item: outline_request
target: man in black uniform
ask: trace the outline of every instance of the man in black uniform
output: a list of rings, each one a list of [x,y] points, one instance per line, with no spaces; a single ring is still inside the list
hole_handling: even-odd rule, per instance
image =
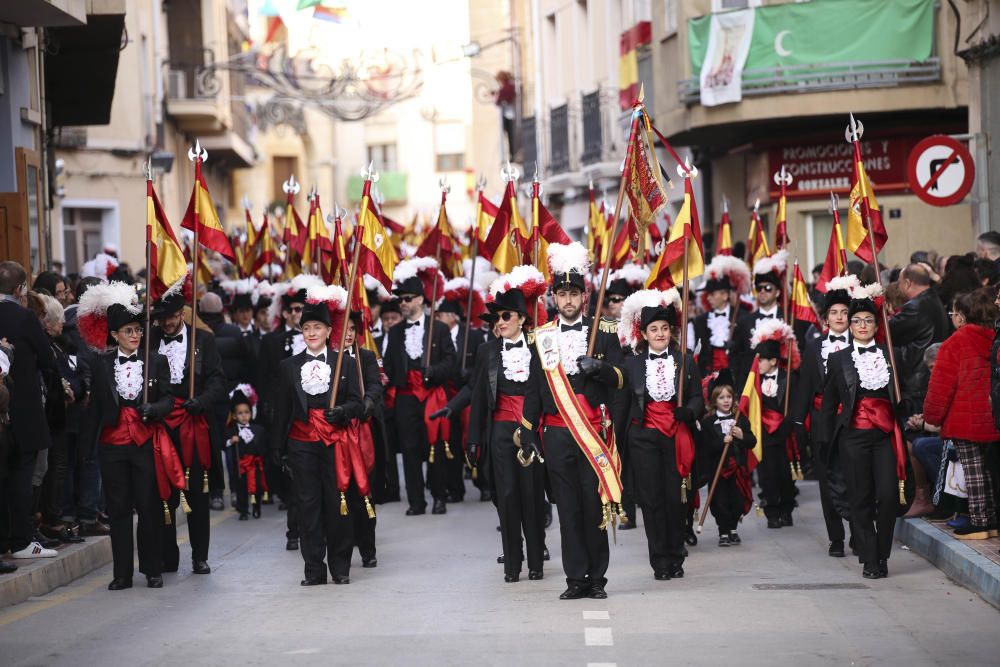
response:
[[[206,414],[215,402],[226,398],[225,379],[214,336],[208,332],[193,328],[183,320],[184,297],[179,293],[163,296],[155,307],[152,315],[158,326],[150,332],[152,348],[167,358],[170,374],[170,392],[174,397],[174,409],[163,419],[184,467],[187,484],[186,496],[191,510],[187,518],[192,554],[192,567],[195,574],[207,574],[211,572],[208,562],[209,536],[209,506],[208,475],[211,464],[211,437]],[[179,494],[175,489],[169,501],[171,523],[164,523],[163,551],[164,572],[176,572],[179,564],[179,550],[176,537],[175,511],[179,503]],[[194,394],[191,390],[189,353],[192,334],[194,338]]]
[[[535,332],[536,337],[519,438],[522,444],[532,443],[537,437],[536,431],[540,427],[553,499],[559,510],[562,560],[568,586],[559,599],[605,598],[606,573],[610,556],[607,533],[602,527],[605,518],[597,475],[591,464],[591,456],[575,438],[566,423],[575,416],[563,414],[556,404],[537,350],[540,332],[547,329],[555,330],[557,359],[581,408],[582,415],[600,434],[611,417],[605,412],[625,385],[620,368],[623,358],[614,323],[597,322],[584,314],[584,276],[589,270],[587,251],[580,243],[549,245],[549,261],[558,319]],[[593,355],[587,356],[588,339],[593,326],[599,327]]]
[[[703,378],[730,366],[728,353],[733,337],[734,324],[737,320],[738,293],[750,291],[750,270],[743,261],[735,257],[719,255],[706,267],[702,298],[703,312],[696,316],[689,325],[688,346],[691,351],[697,351],[697,362]]]
[[[455,366],[455,348],[447,326],[424,314],[425,288],[418,271],[421,260],[405,260],[396,267],[397,286],[395,292],[399,298],[403,320],[388,331],[384,364],[384,370],[395,393],[394,422],[403,457],[404,473],[408,503],[407,516],[422,515],[427,511],[424,490],[423,460],[428,460],[428,480],[434,501],[432,514],[446,514],[447,474],[443,434],[444,428],[439,424],[430,424],[429,415],[447,404],[444,385],[453,375]],[[429,356],[425,353],[429,327],[431,348]],[[425,268],[425,272],[439,273],[435,262],[433,267]],[[435,285],[436,277],[430,277],[430,285]]]
[[[787,266],[787,251],[779,250],[770,257],[759,260],[753,267],[753,278],[757,307],[755,311],[739,316],[730,344],[730,357],[729,361],[737,386],[742,388],[752,363],[754,354],[751,337],[758,322],[762,319],[784,319],[779,303],[783,291],[784,277]]]
[[[388,395],[383,396],[383,422],[386,444],[386,456],[385,465],[386,485],[384,503],[401,501],[399,471],[398,467],[399,441],[395,434],[394,403],[388,400]],[[373,329],[373,337],[380,359],[384,359],[388,337],[387,332],[402,320],[398,298],[392,298],[381,303],[379,313],[380,331],[376,334]]]

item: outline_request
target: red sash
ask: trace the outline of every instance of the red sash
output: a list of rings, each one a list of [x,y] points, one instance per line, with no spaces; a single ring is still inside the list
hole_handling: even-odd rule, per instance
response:
[[[358,488],[359,494],[363,497],[370,495],[370,488],[368,475],[374,466],[374,445],[369,424],[355,419],[351,421],[346,430],[347,436],[335,450],[336,474],[339,492],[346,492],[353,476]]]
[[[716,371],[727,368],[729,368],[729,357],[725,348],[712,348],[712,366],[711,370]]]
[[[589,423],[599,430],[602,428],[602,420],[600,410],[592,407],[583,394],[575,394],[584,415]],[[561,413],[557,412],[554,414],[544,414],[542,420],[542,426],[552,426],[568,428],[567,424],[563,418]]]
[[[121,407],[119,413],[119,420],[115,426],[104,426],[100,436],[100,441],[110,445],[119,446],[135,445],[140,447],[152,439],[156,478],[159,493],[162,500],[168,500],[173,488],[185,489],[184,473],[176,451],[165,428],[159,423],[146,424],[142,420],[137,409],[130,407]]]
[[[130,445],[143,446],[152,436],[151,430],[147,424],[143,423],[137,409],[132,407],[122,407],[119,411],[119,418],[117,424],[113,426],[107,425],[103,428],[100,437],[101,442],[111,445],[121,446]]]
[[[906,451],[900,426],[893,413],[891,404],[888,399],[866,396],[858,400],[849,426],[854,429],[877,429],[887,434],[892,433],[891,438],[896,458],[897,478],[901,481],[906,479]]]
[[[424,423],[427,430],[428,442],[432,448],[438,442],[450,440],[451,422],[447,419],[430,419],[429,415],[447,406],[447,398],[444,388],[440,386],[434,387],[428,387],[424,385],[422,374],[419,370],[410,370],[407,375],[408,385],[404,388],[398,389],[398,395],[411,395],[417,398],[424,406]]]
[[[723,468],[720,473],[720,477],[727,479],[734,477],[737,488],[743,498],[742,514],[746,515],[749,512],[753,505],[752,485],[750,475],[745,466],[742,466],[737,463],[734,457],[729,456]]]
[[[523,412],[524,400],[524,396],[508,395],[500,392],[497,397],[497,403],[493,413],[493,422],[507,422],[520,423]]]
[[[249,495],[256,495],[257,491],[257,473],[259,470],[262,490],[265,492],[269,491],[264,469],[264,461],[263,457],[255,455],[242,455],[239,461],[239,469],[246,479],[247,491]]]
[[[179,431],[181,454],[185,468],[190,468],[193,462],[193,456],[196,448],[201,467],[206,471],[211,468],[211,449],[208,423],[204,414],[192,415],[180,407],[185,400],[175,396],[173,410],[164,418],[164,422],[171,428]]]
[[[307,423],[297,419],[293,420],[288,434],[289,438],[305,442],[323,442],[327,447],[344,442],[348,429],[344,426],[333,425],[327,422],[324,416],[324,410],[320,408],[310,408],[308,412],[309,419]]]
[[[768,434],[772,434],[777,431],[785,417],[782,413],[772,409],[765,408],[762,413],[762,424]],[[800,461],[800,456],[797,440],[793,431],[785,440],[786,456],[790,462]]]
[[[674,403],[669,401],[649,401],[646,405],[643,427],[657,430],[666,437],[674,439],[675,457],[676,466],[680,477],[685,478],[690,474],[695,454],[695,448],[693,438],[687,425],[675,419],[674,412],[676,407]]]

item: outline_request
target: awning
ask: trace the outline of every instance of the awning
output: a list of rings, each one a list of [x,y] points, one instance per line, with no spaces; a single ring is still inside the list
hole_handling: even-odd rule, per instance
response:
[[[51,28],[47,30],[46,77],[46,96],[51,108],[50,122],[53,126],[105,125],[110,122],[111,108],[115,87],[119,55],[123,44],[124,14],[92,15],[87,16],[87,24],[82,26]]]

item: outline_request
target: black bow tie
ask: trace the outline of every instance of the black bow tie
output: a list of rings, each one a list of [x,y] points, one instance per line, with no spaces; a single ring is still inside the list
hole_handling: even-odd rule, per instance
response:
[[[182,342],[183,340],[182,336],[183,335],[179,334],[174,336],[164,335],[162,341],[163,339],[164,344],[169,344],[175,342]]]
[[[773,314],[766,314],[760,313],[759,316],[760,319],[772,319],[776,318],[776,315],[772,313]]]
[[[507,350],[511,350],[511,349],[524,347],[524,340],[520,340],[516,343],[505,343],[504,349]]]
[[[846,335],[836,336],[831,334],[830,336],[829,334],[829,341],[832,342],[846,342]]]
[[[137,353],[129,356],[119,355],[118,358],[118,363],[121,364],[138,361]]]
[[[777,378],[777,372],[772,374],[765,375],[761,378],[764,380],[776,380]]]
[[[661,359],[665,359],[669,357],[669,352],[666,351],[658,354],[654,353],[650,353],[648,358],[651,360]]]
[[[713,311],[710,313],[710,317],[714,318],[715,317],[726,317],[727,315],[728,314],[724,311]]]
[[[583,325],[582,321],[572,325],[561,324],[561,332],[572,331],[582,331]]]
[[[878,347],[875,345],[867,347],[861,347],[857,348],[859,354],[862,353],[874,353],[878,351]]]
[[[326,360],[326,354],[322,353],[312,358],[312,360],[323,362],[327,361]]]
[[[423,324],[422,320],[418,320],[416,321],[411,321],[413,322],[408,321],[406,324],[406,328],[421,326]]]

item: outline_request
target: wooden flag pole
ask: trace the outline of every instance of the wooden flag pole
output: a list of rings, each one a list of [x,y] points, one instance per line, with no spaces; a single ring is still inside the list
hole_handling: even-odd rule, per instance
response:
[[[200,252],[198,236],[198,230],[200,223],[200,193],[196,191],[201,187],[201,166],[207,158],[207,152],[201,145],[197,140],[193,150],[189,149],[188,157],[195,163],[195,188],[194,207],[195,219],[193,227],[192,275],[191,328],[188,352],[189,374],[189,399],[193,399],[195,395],[195,347],[197,312],[198,277],[200,266]]]
[[[720,478],[722,469],[727,457],[731,442],[725,442],[723,450],[707,495],[706,500],[699,518],[696,531],[702,533],[702,527],[706,519],[707,514],[709,510],[710,504],[716,490],[717,484]]]
[[[346,305],[342,325],[341,335],[338,347],[337,359],[334,370],[334,380],[329,405],[332,410],[336,405],[336,399],[339,389],[340,375],[343,363],[344,350],[346,343],[347,326],[350,318],[351,306],[351,294],[349,290],[346,299]],[[355,245],[349,272],[348,285],[353,285],[356,280],[360,257],[361,241],[361,229],[360,224],[363,220],[363,208],[362,215],[359,219],[359,224],[356,231]],[[371,179],[371,173],[369,169],[369,183]],[[362,205],[367,205],[363,198]]]
[[[154,279],[154,275],[152,263],[152,226],[147,215],[146,236],[146,260],[147,274],[146,278],[145,313],[144,350],[143,377],[143,403],[149,403],[149,375],[151,344],[151,316],[152,286]],[[147,179],[147,188],[152,189],[152,170],[150,157],[145,166],[145,171]],[[149,198],[149,192],[147,192],[147,201]]]
[[[478,254],[479,236],[479,223],[482,210],[480,199],[482,193],[485,189],[486,179],[481,175],[478,180],[476,188],[477,196],[476,216],[472,226],[472,241],[471,264],[469,281],[470,285],[466,311],[467,323],[461,353],[460,369],[463,373],[466,369],[466,360],[468,349],[469,335],[472,324],[472,310],[475,285],[475,277]]]
[[[544,267],[540,267],[540,249],[539,218],[539,201],[541,189],[538,173],[538,167],[536,161],[535,170],[532,186],[532,225],[533,247],[533,262],[538,270],[544,273]],[[533,309],[533,325],[537,327],[539,319],[539,303],[536,297]],[[595,317],[600,318],[599,312],[595,312]],[[596,332],[596,325],[594,329]]]

